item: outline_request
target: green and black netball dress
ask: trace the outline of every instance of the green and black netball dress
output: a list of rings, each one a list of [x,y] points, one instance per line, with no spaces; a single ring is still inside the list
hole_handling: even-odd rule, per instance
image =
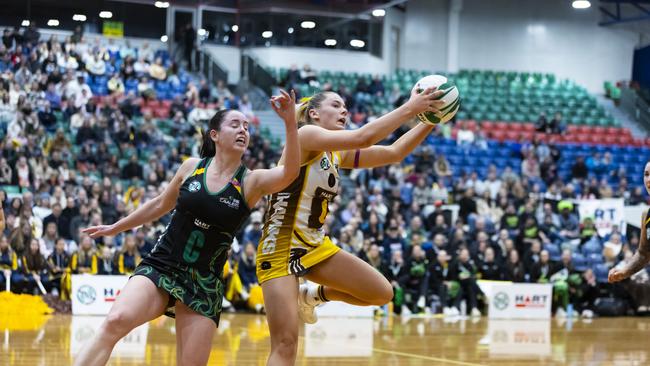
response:
[[[222,272],[234,235],[250,214],[242,188],[246,169],[242,164],[228,184],[218,192],[209,192],[206,182],[207,169],[212,159],[201,160],[189,178],[182,184],[178,200],[170,222],[150,254],[144,258],[133,274],[145,276],[170,295],[170,304],[166,314],[174,317],[173,306],[177,299],[196,312],[210,318],[218,325],[224,290],[222,279]]]

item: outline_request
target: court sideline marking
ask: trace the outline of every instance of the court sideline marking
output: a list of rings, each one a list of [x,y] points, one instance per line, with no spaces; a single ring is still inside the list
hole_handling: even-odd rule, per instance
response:
[[[376,348],[372,348],[373,352],[388,354],[405,357],[415,358],[429,361],[433,361],[462,366],[486,366],[481,364],[459,361],[429,356],[422,355],[413,353],[409,353],[396,351],[380,349]]]

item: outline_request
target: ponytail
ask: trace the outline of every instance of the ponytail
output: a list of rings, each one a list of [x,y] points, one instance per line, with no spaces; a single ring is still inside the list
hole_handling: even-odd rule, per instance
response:
[[[300,126],[312,123],[311,117],[309,115],[309,110],[314,109],[320,108],[321,104],[326,98],[328,93],[333,93],[330,91],[326,91],[317,93],[310,97],[305,97],[300,99],[299,106],[296,112],[296,119],[299,126]]]
[[[206,158],[215,156],[216,152],[215,144],[210,137],[210,131],[213,130],[220,131],[221,124],[230,110],[231,109],[225,109],[217,112],[215,114],[210,120],[208,124],[208,129],[204,130],[201,130],[202,140],[202,144],[200,150],[200,158]]]
[[[210,135],[210,130],[201,130],[202,140],[202,144],[200,150],[200,155],[201,159],[215,156],[216,152],[215,143],[211,140]]]

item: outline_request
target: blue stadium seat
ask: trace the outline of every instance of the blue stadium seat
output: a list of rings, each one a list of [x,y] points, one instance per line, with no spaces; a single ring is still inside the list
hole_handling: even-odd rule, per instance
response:
[[[588,263],[586,258],[580,253],[573,253],[572,258],[572,262],[576,270],[581,272],[586,270],[588,267]]]
[[[585,256],[589,256],[591,254],[596,254],[594,253],[601,254],[602,252],[602,248],[600,244],[592,241],[588,241],[590,242],[585,243],[582,248],[582,252]]]
[[[604,263],[604,259],[602,255],[599,253],[592,253],[588,255],[587,258],[589,265],[593,267],[593,266]]]
[[[550,259],[554,261],[559,261],[561,258],[561,251],[559,246],[555,244],[547,244],[544,249],[548,251]]]
[[[596,277],[597,282],[600,283],[608,283],[608,275],[609,269],[607,265],[603,264],[598,264],[593,267],[593,270]]]

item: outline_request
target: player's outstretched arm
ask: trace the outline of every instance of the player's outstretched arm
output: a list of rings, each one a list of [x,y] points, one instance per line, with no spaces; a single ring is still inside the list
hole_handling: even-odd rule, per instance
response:
[[[645,213],[642,220],[642,227],[639,248],[628,263],[622,268],[614,268],[610,270],[608,277],[609,283],[617,282],[628,278],[642,269],[650,262],[650,247],[647,238],[647,227],[646,222],[647,218]]]
[[[199,158],[188,158],[179,168],[169,184],[163,193],[139,206],[138,208],[126,217],[111,225],[102,225],[85,228],[82,232],[90,235],[91,238],[96,238],[102,236],[113,236],[121,232],[135,228],[145,223],[154,221],[170,211],[174,207],[179,194],[180,188],[183,182],[199,162]]]
[[[418,94],[414,86],[409,101],[396,109],[356,130],[341,130],[333,131],[314,125],[303,126],[299,131],[300,148],[304,151],[340,151],[361,149],[369,147],[381,141],[405,122],[419,114],[428,111],[435,113],[444,105],[443,101],[436,99],[443,95],[443,91],[437,91],[433,88],[429,88]]]
[[[272,169],[257,169],[249,173],[248,177],[244,183],[249,207],[254,206],[262,196],[277,192],[286,187],[297,178],[300,170],[300,147],[298,141],[298,134],[295,108],[296,104],[295,92],[292,90],[290,94],[282,90],[280,96],[274,96],[270,101],[272,107],[278,115],[283,119],[285,126],[286,141],[283,153],[282,164]]]
[[[341,153],[342,161],[341,167],[346,168],[369,168],[397,163],[400,162],[419,145],[434,128],[434,126],[428,124],[420,123],[399,138],[399,139],[389,146],[377,145],[368,148],[356,150],[349,150]]]

